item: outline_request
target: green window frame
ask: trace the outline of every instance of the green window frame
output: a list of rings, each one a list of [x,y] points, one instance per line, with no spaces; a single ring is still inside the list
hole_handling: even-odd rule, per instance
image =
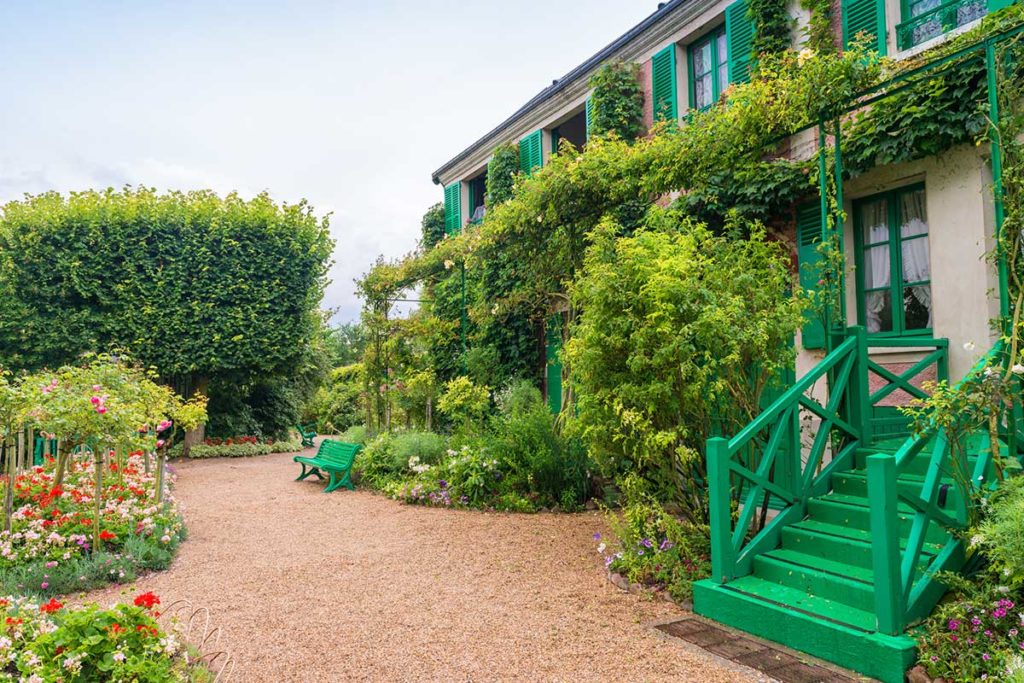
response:
[[[991,11],[992,0],[901,0],[901,14],[902,22],[896,29],[899,49],[907,49],[942,35],[947,32],[981,18]]]
[[[704,110],[719,100],[722,92],[729,85],[728,56],[728,47],[725,27],[722,25],[688,47],[689,96],[690,108]],[[701,64],[697,66],[699,56]]]
[[[854,228],[858,318],[872,336],[931,336],[934,308],[932,301],[930,247],[924,183],[917,183],[854,201]]]

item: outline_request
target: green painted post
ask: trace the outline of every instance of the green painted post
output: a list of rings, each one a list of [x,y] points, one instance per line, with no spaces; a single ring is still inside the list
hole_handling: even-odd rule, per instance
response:
[[[1002,244],[1002,231],[1005,215],[1001,151],[998,128],[1000,123],[999,110],[995,45],[991,38],[985,42],[986,56],[986,69],[990,127],[989,132],[991,150],[994,191],[995,225],[995,235],[997,246],[997,254],[1000,306],[1000,313],[1005,328],[1009,314],[1009,301],[1008,278],[1005,250]]]
[[[732,527],[730,477],[728,440],[721,437],[715,437],[708,439],[706,447],[709,487],[709,510],[711,538],[712,580],[725,583],[734,578],[736,559],[732,541]]]
[[[844,245],[844,227],[840,219],[844,205],[843,182],[843,170],[841,144],[841,118],[836,117],[835,122],[834,159],[834,181],[836,185],[836,204],[835,225],[834,229],[837,237],[836,244],[840,254],[845,256]],[[845,269],[840,269],[839,276],[839,287],[840,297],[839,301],[838,326],[845,325],[846,318]]]
[[[849,412],[850,423],[859,427],[861,431],[861,446],[869,446],[873,440],[872,425],[873,410],[870,401],[870,389],[868,365],[869,359],[866,328],[862,326],[850,326],[848,330],[848,335],[857,338],[856,357],[852,378],[849,385],[851,390]]]
[[[904,629],[902,599],[901,563],[899,541],[898,501],[895,457],[891,454],[877,454],[867,457],[867,475],[874,576],[875,612],[878,632],[898,636]]]
[[[822,243],[826,243],[829,238],[828,223],[829,209],[827,195],[827,163],[826,132],[824,119],[820,119],[818,128],[819,132],[819,190],[821,219]],[[830,353],[834,347],[831,332],[831,307],[826,305],[823,315],[823,323],[825,335],[825,354]]]

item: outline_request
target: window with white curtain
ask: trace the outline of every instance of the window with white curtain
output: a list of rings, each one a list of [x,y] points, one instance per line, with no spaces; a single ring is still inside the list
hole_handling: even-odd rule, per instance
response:
[[[857,283],[859,315],[869,334],[897,335],[926,334],[932,330],[932,302],[930,282],[930,262],[925,192],[921,184],[872,196],[855,202],[854,209],[857,251]]]

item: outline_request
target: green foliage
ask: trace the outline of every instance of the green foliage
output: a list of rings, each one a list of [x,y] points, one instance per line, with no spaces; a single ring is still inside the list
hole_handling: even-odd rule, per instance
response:
[[[1017,590],[1024,586],[1024,503],[1024,477],[1016,477],[1005,481],[989,502],[987,514],[983,522],[977,528],[971,539],[971,545],[982,552],[991,562],[1001,581]]]
[[[423,249],[430,249],[445,238],[445,210],[443,202],[438,202],[430,207],[425,213],[421,220],[421,244]]]
[[[681,521],[671,514],[653,497],[644,493],[644,482],[632,474],[622,484],[627,498],[620,513],[608,513],[609,525],[616,537],[616,552],[610,552],[607,543],[600,543],[597,550],[605,556],[606,566],[612,571],[622,574],[632,583],[639,583],[657,590],[667,590],[673,599],[679,601],[691,598],[693,582],[710,576],[710,544],[708,527]]]
[[[351,365],[358,362],[362,358],[367,342],[366,333],[361,324],[357,323],[343,323],[334,327],[327,327],[324,331],[324,341],[330,367],[335,367]]]
[[[431,432],[412,431],[397,434],[394,441],[394,461],[401,464],[401,468],[408,467],[408,463],[414,458],[419,462],[431,465],[438,463],[445,453],[447,445],[446,439],[441,435]]]
[[[329,373],[326,385],[319,388],[304,412],[303,421],[315,422],[318,432],[331,434],[342,432],[364,421],[364,404],[363,395],[365,381],[361,362],[337,367]]]
[[[748,0],[748,17],[752,20],[755,30],[752,48],[754,57],[765,54],[777,54],[789,50],[792,40],[792,28],[795,21],[789,14],[787,1],[783,0]]]
[[[353,425],[339,435],[338,440],[345,443],[363,444],[366,443],[368,435],[368,429],[363,425]]]
[[[357,456],[353,466],[354,472],[358,475],[360,484],[376,488],[384,488],[406,467],[402,465],[398,466],[394,455],[395,436],[389,433],[384,432],[369,440]]]
[[[640,66],[634,63],[610,62],[605,64],[591,77],[589,85],[592,90],[591,99],[591,116],[589,133],[591,137],[612,134],[625,141],[632,141],[643,134],[643,90],[639,80]]]
[[[837,48],[836,43],[836,36],[832,23],[833,17],[832,0],[801,0],[801,7],[810,13],[808,24],[805,28],[807,39],[807,49],[813,53],[828,54],[835,53]]]
[[[617,226],[606,225],[588,253],[585,273],[573,288],[573,299],[583,313],[565,350],[577,393],[580,430],[605,473],[611,477],[631,469],[644,475],[662,496],[676,494],[685,516],[695,522],[706,522],[704,444],[715,424],[725,433],[735,433],[760,412],[761,393],[794,359],[789,343],[802,321],[802,300],[787,293],[792,281],[786,252],[757,225],[726,226],[734,234],[749,233],[749,238],[722,238],[670,209],[652,212],[646,229],[629,238],[615,238]]]
[[[519,149],[516,143],[504,143],[495,148],[492,157],[488,163],[486,181],[486,202],[488,207],[493,207],[506,201],[512,197],[516,180],[520,173]]]
[[[316,334],[320,301],[332,245],[326,220],[317,220],[307,204],[277,205],[265,193],[247,202],[234,194],[221,198],[210,192],[156,194],[153,190],[128,188],[122,191],[84,192],[64,196],[50,192],[5,205],[0,222],[0,345],[6,367],[33,369],[69,362],[88,350],[125,349],[146,366],[154,366],[159,375],[201,389],[207,378],[229,377],[248,382],[259,376],[293,373]]]
[[[274,453],[289,453],[303,451],[301,443],[297,441],[276,441],[271,443],[240,443],[215,445],[197,444],[190,447],[188,458],[193,459],[204,459],[220,457],[249,457]],[[182,454],[180,450],[172,451],[171,456]]]
[[[468,377],[462,376],[454,379],[445,384],[445,388],[438,402],[438,410],[458,426],[465,433],[471,433],[479,428],[486,413],[490,406],[490,391],[488,387],[475,385]]]
[[[918,660],[930,676],[955,683],[972,683],[979,680],[1012,681],[1019,683],[1024,680],[1024,661],[1020,655],[1024,650],[1024,631],[1017,606],[1024,600],[1019,592],[1010,591],[993,575],[985,573],[971,580],[952,574],[939,575],[953,590],[953,595],[941,604],[922,626],[918,640]]]

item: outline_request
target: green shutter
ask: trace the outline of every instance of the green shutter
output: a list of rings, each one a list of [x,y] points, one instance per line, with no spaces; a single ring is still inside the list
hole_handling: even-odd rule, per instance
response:
[[[461,214],[461,182],[457,181],[452,183],[444,188],[445,204],[445,232],[449,235],[460,232],[462,219]]]
[[[548,319],[546,329],[546,377],[547,395],[549,407],[553,414],[558,414],[562,408],[562,365],[559,355],[562,345],[562,314],[554,314]]]
[[[592,102],[592,98],[588,97],[585,103],[585,112],[586,134],[587,139],[589,140],[591,136],[592,108],[593,110]]]
[[[676,59],[676,45],[672,44],[655,54],[652,59],[652,96],[654,121],[666,120],[675,121],[678,115],[677,102]]]
[[[551,132],[551,153],[554,154],[558,153],[558,150],[561,137],[559,128],[554,128]]]
[[[796,226],[797,250],[800,284],[803,289],[811,291],[818,290],[821,276],[819,266],[821,255],[818,249],[821,239],[822,227],[819,203],[808,203],[797,207]],[[802,347],[809,349],[825,348],[825,333],[823,325],[816,312],[809,312],[804,314],[806,321],[802,328]]]
[[[753,52],[754,26],[753,22],[748,15],[748,0],[738,0],[726,8],[725,13],[726,38],[728,47],[728,74],[730,83],[740,83],[748,81],[754,58]]]
[[[842,0],[842,23],[844,47],[848,47],[858,33],[862,32],[871,36],[870,46],[882,55],[886,55],[884,0]]]
[[[542,130],[537,130],[532,133],[521,140],[519,144],[521,170],[526,175],[530,175],[534,169],[543,166],[542,137]]]

